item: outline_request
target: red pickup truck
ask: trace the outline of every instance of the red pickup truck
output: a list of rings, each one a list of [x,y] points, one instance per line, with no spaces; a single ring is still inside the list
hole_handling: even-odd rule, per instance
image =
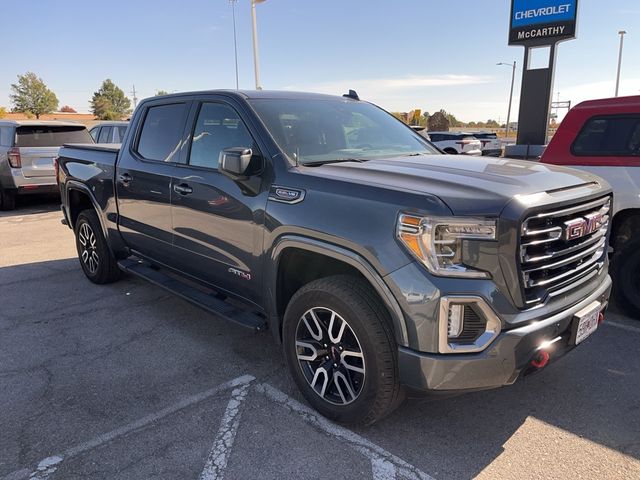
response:
[[[573,167],[593,173],[603,178],[612,186],[614,193],[612,230],[610,243],[613,250],[611,268],[617,300],[632,316],[640,320],[640,95],[587,101],[579,104],[568,113],[541,158],[541,162]]]

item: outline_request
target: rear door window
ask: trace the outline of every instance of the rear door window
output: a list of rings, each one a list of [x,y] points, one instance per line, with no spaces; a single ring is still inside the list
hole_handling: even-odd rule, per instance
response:
[[[13,145],[13,128],[11,127],[0,127],[0,145],[3,146],[8,147],[12,147]]]
[[[138,140],[136,152],[144,159],[165,162],[178,162],[179,148],[187,112],[187,103],[176,103],[165,105],[151,106],[147,110]]]
[[[107,126],[103,126],[101,129],[98,139],[98,143],[111,143],[112,127],[108,126]]]
[[[114,128],[114,142],[117,143],[122,143],[126,130],[127,126],[119,126]]]
[[[573,154],[577,156],[640,156],[640,115],[626,115],[622,116],[606,116],[594,117],[588,120],[575,140],[571,149]]]
[[[66,143],[94,143],[91,137],[85,126],[40,126],[30,125],[28,126],[19,126],[16,130],[16,146],[21,147],[59,147]]]

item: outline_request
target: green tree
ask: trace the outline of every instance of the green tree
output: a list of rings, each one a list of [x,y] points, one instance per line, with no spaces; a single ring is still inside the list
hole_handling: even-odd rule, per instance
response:
[[[158,96],[168,95],[169,93],[168,91],[164,90],[158,90],[155,95]]]
[[[116,86],[110,79],[106,79],[102,84],[99,90],[94,93],[91,102],[92,112],[99,120],[119,120],[130,113],[130,101],[125,95],[122,89]]]
[[[6,114],[6,109],[4,107],[0,107],[0,120],[2,117],[3,119]]]
[[[54,92],[48,89],[44,81],[31,71],[23,75],[18,75],[18,82],[11,85],[11,91],[10,98],[13,105],[13,111],[18,112],[30,113],[39,119],[40,115],[52,112],[58,108],[58,100]]]
[[[499,127],[499,125],[497,121],[492,119],[490,119],[485,123],[486,127],[495,128]]]

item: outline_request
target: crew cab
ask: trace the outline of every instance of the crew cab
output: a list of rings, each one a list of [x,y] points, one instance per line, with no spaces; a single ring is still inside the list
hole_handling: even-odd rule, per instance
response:
[[[259,331],[269,330],[281,347],[290,373],[308,402],[328,418],[347,423],[371,424],[396,408],[407,393],[456,392],[501,387],[545,366],[593,335],[604,316],[612,283],[607,273],[607,237],[611,190],[605,182],[591,174],[558,167],[503,159],[444,155],[412,129],[352,91],[343,97],[290,92],[225,90],[177,94],[146,99],[137,107],[121,145],[66,145],[59,154],[58,175],[65,223],[74,230],[80,265],[89,281],[100,284],[116,281],[124,270],[177,294],[222,318]],[[588,228],[574,229],[575,221],[590,218]]]
[[[640,319],[640,95],[596,100],[582,102],[569,111],[541,158],[541,162],[548,164],[565,165],[595,174],[605,179],[613,187],[614,199],[611,215],[612,221],[611,246],[613,250],[611,267],[616,299],[633,318]]]
[[[54,168],[54,158],[58,156],[59,147],[68,142],[86,143],[92,141],[85,126],[81,124],[68,122],[32,120],[22,121],[0,120],[0,210],[13,210],[15,206],[16,195],[21,195],[39,193],[55,193],[59,191],[55,181]]]

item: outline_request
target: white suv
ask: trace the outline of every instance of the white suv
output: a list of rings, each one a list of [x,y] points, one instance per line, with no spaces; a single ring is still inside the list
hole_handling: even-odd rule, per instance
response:
[[[469,133],[453,132],[430,132],[428,134],[428,138],[430,138],[432,143],[444,152],[450,154],[462,154],[478,156],[482,155],[482,142]]]
[[[481,132],[477,133],[473,133],[473,136],[479,140],[480,140],[481,144],[482,155],[491,156],[500,156],[502,152],[501,142],[498,138],[496,133],[488,132]]]

